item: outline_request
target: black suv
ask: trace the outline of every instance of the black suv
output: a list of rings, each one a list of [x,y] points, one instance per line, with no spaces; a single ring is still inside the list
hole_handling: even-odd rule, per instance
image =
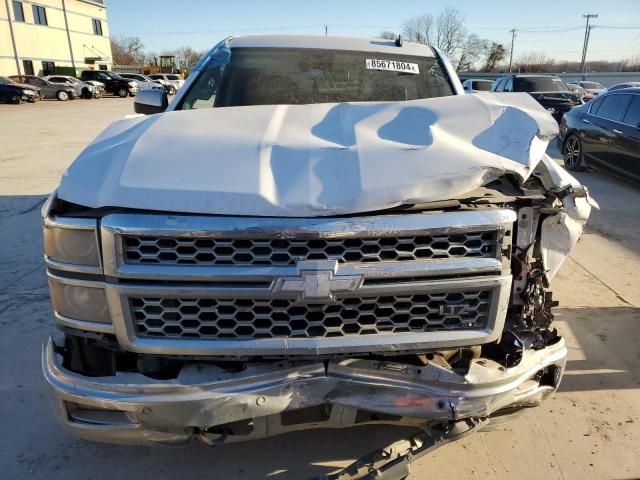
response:
[[[533,97],[545,108],[549,111],[556,121],[560,122],[563,115],[572,108],[583,103],[579,96],[570,90],[568,86],[558,77],[553,75],[538,75],[516,74],[497,78],[493,86],[491,91],[496,92],[527,92]]]
[[[140,89],[139,84],[135,81],[124,78],[114,72],[101,70],[86,70],[81,72],[81,80],[84,81],[94,80],[104,83],[105,87],[105,92],[124,98],[128,96],[135,96]]]

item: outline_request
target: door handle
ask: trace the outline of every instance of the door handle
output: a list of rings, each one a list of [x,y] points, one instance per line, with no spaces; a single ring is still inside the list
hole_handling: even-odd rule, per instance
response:
[[[590,124],[591,123],[588,119],[584,118],[583,117],[582,122],[586,124]]]
[[[617,129],[613,129],[613,133],[620,135],[624,134],[623,133],[623,132]]]

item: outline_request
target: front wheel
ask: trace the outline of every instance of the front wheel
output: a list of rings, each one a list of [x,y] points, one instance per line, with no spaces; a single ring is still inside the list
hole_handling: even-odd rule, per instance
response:
[[[176,91],[175,87],[170,87],[169,90],[169,95],[175,95]]]
[[[16,94],[12,94],[9,98],[9,103],[14,104],[19,104],[21,103],[21,99],[20,95]]]
[[[82,98],[85,99],[91,99],[93,98],[93,94],[88,88],[84,88],[82,91]]]
[[[66,101],[69,99],[69,95],[68,92],[64,91],[58,91],[56,95],[57,99],[60,101]]]
[[[124,88],[122,88],[117,91],[117,95],[121,98],[126,98],[128,95],[128,90]]]
[[[563,158],[565,167],[569,170],[574,171],[579,171],[584,170],[583,157],[583,149],[579,138],[575,133],[568,136],[563,145]]]

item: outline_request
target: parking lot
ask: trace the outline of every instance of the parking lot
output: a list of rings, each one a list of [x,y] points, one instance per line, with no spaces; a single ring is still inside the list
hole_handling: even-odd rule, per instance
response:
[[[53,327],[42,255],[39,210],[47,195],[54,189],[64,171],[81,149],[109,123],[133,111],[133,100],[107,97],[100,100],[49,101],[20,105],[0,105],[0,295],[0,359],[0,470],[4,478],[175,478],[186,473],[194,478],[257,478],[298,479],[326,473],[407,432],[389,427],[364,427],[342,431],[322,430],[298,433],[250,443],[211,448],[200,445],[174,449],[99,445],[77,439],[58,428],[49,409],[40,363],[40,346]],[[640,189],[599,173],[578,174],[602,209],[593,212],[585,234],[555,280],[554,292],[561,305],[557,310],[556,326],[567,340],[570,351],[566,374],[557,395],[541,407],[527,412],[505,430],[480,433],[443,448],[415,463],[411,479],[436,477],[473,478],[588,478],[621,479],[640,478],[640,463],[636,449],[640,442],[640,291],[637,273],[640,269]],[[554,145],[549,152],[556,158],[560,157]]]

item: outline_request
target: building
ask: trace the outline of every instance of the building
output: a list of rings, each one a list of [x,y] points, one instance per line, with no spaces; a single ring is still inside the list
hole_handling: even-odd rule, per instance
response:
[[[0,0],[0,76],[20,74],[48,75],[54,73],[75,75],[79,71],[89,68],[109,69],[112,62],[106,8],[103,0],[39,0],[35,2],[24,0]]]

